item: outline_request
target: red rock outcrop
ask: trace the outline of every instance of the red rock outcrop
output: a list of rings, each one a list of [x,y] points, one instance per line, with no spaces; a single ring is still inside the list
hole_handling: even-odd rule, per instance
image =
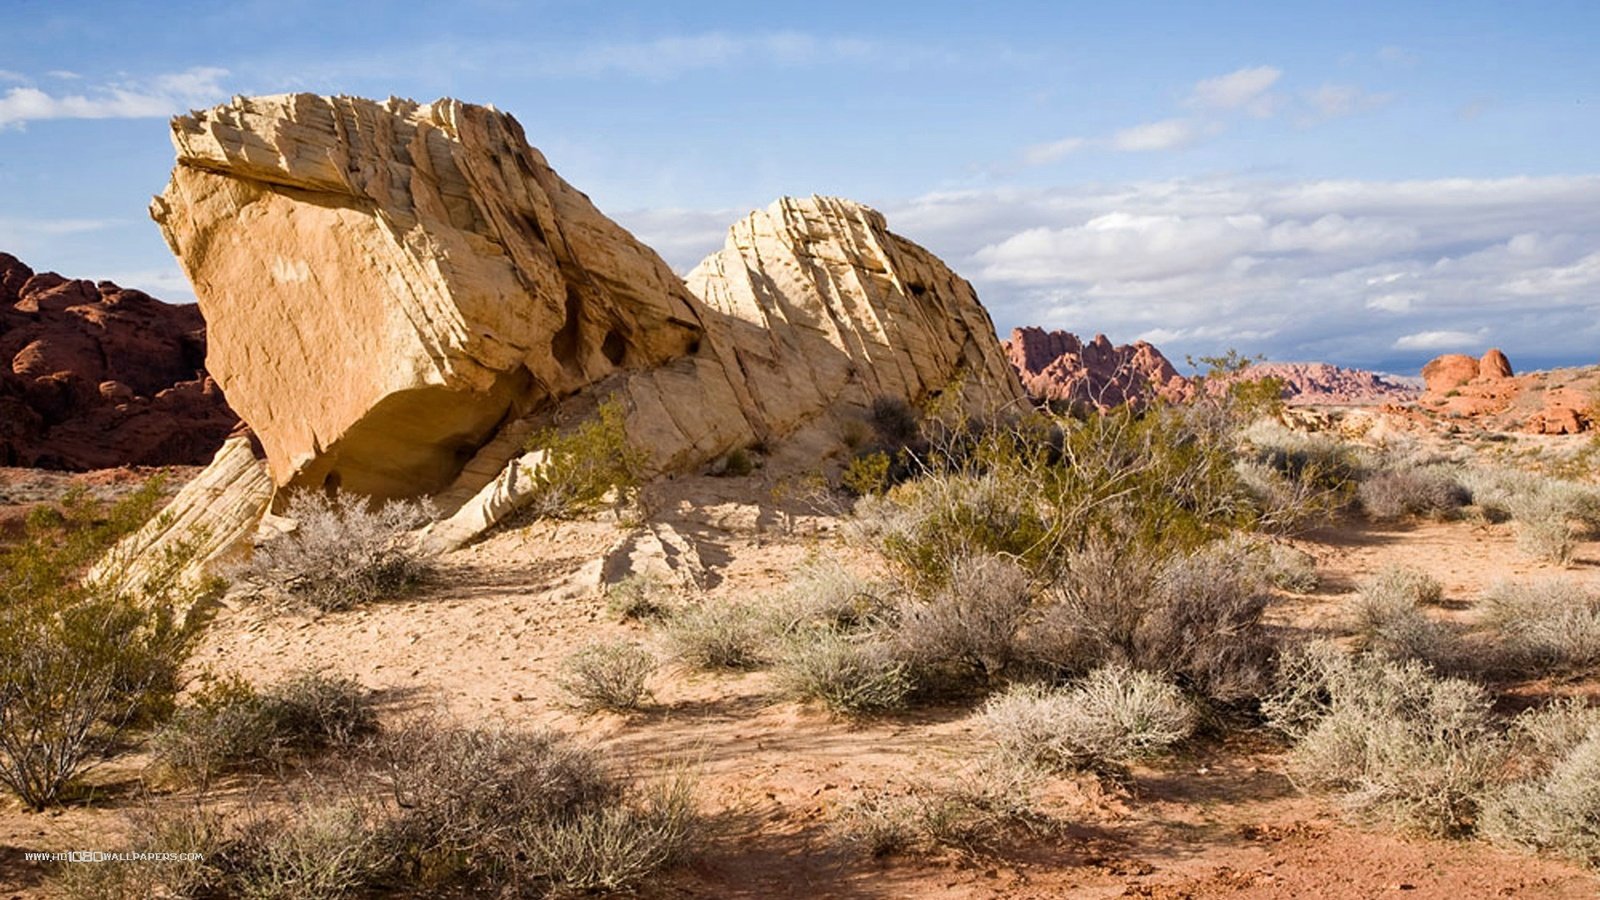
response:
[[[1514,373],[1508,359],[1504,353],[1497,348],[1490,348],[1484,355],[1478,363],[1478,377],[1484,379],[1496,379],[1513,377]]]
[[[1035,399],[1089,405],[1102,410],[1126,404],[1140,405],[1158,397],[1175,401],[1188,396],[1193,387],[1157,348],[1142,340],[1130,345],[1113,345],[1102,333],[1086,344],[1070,332],[1050,331],[1033,326],[1014,329],[1010,339],[1004,343],[1009,358],[1029,395]]]
[[[1437,357],[1424,365],[1421,372],[1428,394],[1442,394],[1459,387],[1472,381],[1478,377],[1480,364],[1478,359],[1461,354],[1446,354]]]
[[[1443,355],[1427,363],[1422,372],[1428,387],[1418,406],[1427,413],[1452,420],[1465,420],[1491,431],[1515,430],[1537,434],[1578,434],[1593,428],[1588,412],[1593,375],[1582,370],[1537,371],[1516,375],[1504,352],[1492,348],[1480,359],[1458,354]]]
[[[1351,406],[1406,402],[1417,398],[1422,392],[1418,387],[1389,379],[1372,371],[1342,367],[1324,363],[1257,362],[1248,367],[1244,377],[1276,377],[1284,383],[1283,397],[1290,405],[1326,405]]]
[[[37,273],[10,254],[0,253],[0,450],[0,465],[67,470],[84,470],[129,465],[205,464],[239,421],[204,370],[205,324],[196,307],[167,304],[139,291],[121,288],[111,282],[70,279],[54,273]]]

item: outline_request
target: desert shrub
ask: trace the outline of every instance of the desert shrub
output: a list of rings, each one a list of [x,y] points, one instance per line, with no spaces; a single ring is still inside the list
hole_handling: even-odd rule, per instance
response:
[[[854,457],[846,465],[841,475],[840,485],[852,495],[861,496],[881,494],[891,486],[891,458],[886,452],[874,450]]]
[[[752,473],[756,467],[756,462],[750,451],[742,446],[730,451],[713,464],[712,474],[719,477],[743,477]]]
[[[845,715],[864,715],[903,708],[915,684],[908,664],[897,656],[894,647],[875,635],[848,634],[825,626],[795,632],[785,640],[777,658],[775,676],[785,693],[798,699],[820,701],[833,711]]]
[[[1578,698],[1567,698],[1525,711],[1514,719],[1508,731],[1517,761],[1524,774],[1544,774],[1558,760],[1568,754],[1600,727],[1600,707],[1593,707]]]
[[[865,578],[833,559],[810,559],[798,569],[786,589],[773,605],[779,631],[807,630],[819,627],[844,632],[854,632],[877,627],[894,618],[897,592],[892,584]]]
[[[85,571],[121,537],[137,529],[160,498],[160,482],[154,480],[109,508],[93,502],[79,491],[65,499],[60,510],[39,507],[30,515],[20,540],[0,552],[0,782],[35,810],[57,802],[75,779],[84,773],[125,727],[156,722],[170,713],[179,685],[179,669],[189,654],[202,617],[190,614],[213,587],[178,577],[197,552],[193,543],[180,544],[155,563],[152,576],[136,588],[124,582],[117,567],[102,577],[89,577]]]
[[[1568,564],[1581,532],[1600,529],[1600,488],[1520,470],[1472,467],[1461,473],[1462,483],[1470,490],[1475,504],[1491,519],[1513,519],[1519,549],[1538,558],[1562,564]]]
[[[598,404],[593,416],[566,431],[554,426],[538,430],[528,438],[525,447],[530,452],[544,452],[543,461],[530,473],[535,485],[527,505],[537,516],[568,517],[582,514],[600,506],[613,496],[619,501],[627,500],[636,489],[648,457],[627,441],[626,412],[620,401],[610,398]]]
[[[378,731],[377,715],[369,692],[352,679],[305,671],[291,676],[260,692],[237,675],[216,679],[192,692],[188,705],[179,708],[169,722],[152,737],[151,747],[156,762],[176,776],[203,784],[219,773],[277,762],[290,754],[312,753],[331,747],[347,746]]]
[[[1380,656],[1349,656],[1328,642],[1317,642],[1292,652],[1281,667],[1278,691],[1262,703],[1270,721],[1295,740],[1289,759],[1290,777],[1303,788],[1339,791],[1350,810],[1442,836],[1468,833],[1477,815],[1480,799],[1506,759],[1505,742],[1493,727],[1490,699],[1483,689],[1465,681],[1436,677],[1422,663],[1394,661]]]
[[[1362,461],[1352,447],[1330,435],[1293,430],[1270,420],[1258,420],[1240,432],[1244,459],[1266,467],[1301,488],[1300,496],[1306,499],[1318,498],[1322,508],[1331,511],[1347,505],[1363,472]]]
[[[1480,622],[1491,634],[1502,663],[1527,671],[1576,675],[1594,671],[1600,664],[1600,594],[1576,582],[1559,579],[1540,581],[1502,581],[1492,586],[1482,597]]]
[[[980,724],[1007,759],[1053,771],[1095,770],[1114,771],[1124,763],[1161,751],[1190,735],[1195,725],[1195,713],[1178,688],[1149,673],[1113,666],[1097,669],[1079,682],[1060,689],[1020,683],[989,700],[980,715]]]
[[[1427,573],[1414,568],[1390,564],[1360,584],[1361,596],[1386,601],[1403,601],[1415,605],[1437,605],[1443,598],[1443,585]]]
[[[1381,520],[1399,519],[1408,516],[1443,517],[1454,513],[1471,500],[1471,495],[1452,474],[1438,467],[1428,467],[1411,464],[1398,464],[1369,475],[1360,482],[1357,495],[1363,510],[1370,518]]]
[[[1600,865],[1600,716],[1597,711],[1568,708],[1549,714],[1522,717],[1522,733],[1544,764],[1535,775],[1506,785],[1483,805],[1481,831],[1496,841],[1534,850],[1555,852],[1593,865]]]
[[[1349,626],[1364,650],[1385,655],[1395,660],[1418,660],[1442,669],[1455,668],[1462,660],[1462,648],[1456,632],[1450,626],[1429,616],[1422,608],[1422,604],[1437,604],[1442,598],[1442,584],[1421,570],[1398,566],[1389,566],[1363,581],[1350,613]]]
[[[55,883],[63,895],[74,900],[144,900],[156,897],[203,897],[223,895],[228,886],[225,853],[235,837],[222,814],[197,799],[175,803],[157,803],[148,799],[129,810],[127,850],[131,852],[192,853],[198,858],[177,859],[156,864],[68,864],[57,869]]]
[[[1048,601],[1030,623],[1025,640],[1032,661],[1061,676],[1081,675],[1106,664],[1122,664],[1165,675],[1198,694],[1227,703],[1259,695],[1269,677],[1275,644],[1262,622],[1268,597],[1258,569],[1250,563],[1248,546],[1228,541],[1161,561],[1104,540],[1072,555],[1061,578],[1047,590]]]
[[[697,603],[682,606],[672,611],[662,624],[662,634],[669,651],[674,658],[694,668],[734,670],[753,668],[763,664],[770,624],[759,608],[749,604],[718,604]]]
[[[300,802],[289,812],[253,821],[225,851],[232,857],[229,875],[233,895],[256,900],[296,900],[300,898],[350,896],[372,886],[387,864],[378,839],[368,820],[367,811],[357,804]]]
[[[1317,571],[1315,559],[1310,553],[1288,545],[1276,542],[1265,542],[1258,554],[1262,574],[1268,582],[1276,587],[1299,594],[1305,594],[1314,591],[1320,583],[1320,577]]]
[[[1036,770],[992,756],[945,779],[918,781],[902,794],[871,793],[843,808],[832,830],[839,842],[878,857],[904,852],[917,853],[949,849],[980,855],[995,849],[1001,841],[1019,832],[1038,832],[1051,824],[1036,808],[1034,798],[1038,777]]]
[[[524,878],[560,894],[628,891],[686,856],[700,827],[693,795],[695,780],[685,771],[660,780],[620,803],[583,811],[569,819],[541,825],[531,823],[525,832],[526,860],[517,864],[525,871]]]
[[[233,577],[254,587],[258,594],[281,594],[324,611],[345,610],[404,591],[416,583],[429,568],[430,561],[409,532],[432,518],[434,510],[427,501],[390,500],[374,506],[356,497],[337,498],[303,490],[290,497],[286,513],[296,523],[293,531],[270,538],[256,547],[251,559],[236,569]]]
[[[894,639],[897,655],[907,661],[922,681],[963,683],[974,676],[989,682],[1015,666],[1022,658],[1017,633],[1031,607],[1030,587],[1027,573],[1016,564],[992,555],[953,559],[948,582],[934,589],[926,599],[909,598],[901,604]]]
[[[671,605],[671,588],[658,578],[648,575],[633,574],[609,586],[605,590],[607,611],[623,621],[640,621],[660,619],[668,613]]]
[[[565,660],[556,681],[558,687],[568,694],[575,706],[586,711],[610,710],[629,711],[638,709],[650,695],[645,683],[656,668],[655,657],[642,647],[627,641],[590,643]]]

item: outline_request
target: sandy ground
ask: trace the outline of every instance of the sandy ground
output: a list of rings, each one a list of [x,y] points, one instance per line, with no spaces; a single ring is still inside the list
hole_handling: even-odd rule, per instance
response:
[[[553,725],[601,747],[620,766],[644,772],[665,760],[691,760],[701,770],[700,799],[714,826],[697,858],[644,891],[658,897],[1214,898],[1317,897],[1595,897],[1600,885],[1594,873],[1561,861],[1506,853],[1481,842],[1436,841],[1350,823],[1330,798],[1300,795],[1283,773],[1283,748],[1266,735],[1248,733],[1197,742],[1182,753],[1135,771],[1128,785],[1107,788],[1087,779],[1060,779],[1043,792],[1057,829],[1014,838],[992,853],[874,859],[838,844],[830,830],[842,809],[867,792],[901,790],[932,773],[955,771],[980,751],[967,704],[860,722],[835,719],[819,709],[779,700],[765,672],[715,676],[665,668],[652,681],[655,703],[641,714],[581,716],[564,706],[551,674],[583,641],[616,635],[651,641],[647,627],[617,622],[593,588],[594,562],[620,535],[614,523],[541,523],[503,532],[449,556],[418,594],[345,613],[312,615],[245,606],[221,611],[195,658],[196,671],[237,672],[260,684],[305,667],[349,675],[378,692],[387,717],[428,710],[474,721]],[[835,519],[776,501],[770,484],[751,478],[683,478],[653,491],[654,520],[669,523],[693,542],[707,568],[706,601],[726,604],[780,590],[797,565],[820,553],[869,567],[872,560],[844,545]],[[1423,568],[1441,580],[1456,615],[1467,615],[1479,592],[1497,578],[1560,573],[1519,554],[1508,526],[1459,521],[1392,529],[1350,524],[1317,532],[1298,543],[1316,557],[1323,583],[1311,595],[1280,597],[1271,616],[1310,632],[1333,627],[1361,578],[1393,562]],[[42,870],[20,858],[24,849],[113,848],[135,795],[141,759],[133,754],[97,771],[104,792],[95,805],[40,816],[0,807],[0,897],[33,896],[42,890]],[[1568,576],[1592,578],[1600,562],[1600,545],[1584,544]]]

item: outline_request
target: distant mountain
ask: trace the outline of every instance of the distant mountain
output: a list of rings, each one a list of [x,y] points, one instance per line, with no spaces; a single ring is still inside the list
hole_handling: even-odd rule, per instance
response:
[[[204,370],[206,349],[205,324],[196,306],[169,304],[110,282],[69,279],[54,273],[37,273],[10,254],[0,253],[0,465],[81,471],[127,465],[205,464],[239,421]]]
[[[1411,381],[1366,370],[1342,367],[1326,363],[1258,362],[1246,369],[1246,377],[1276,377],[1284,382],[1283,398],[1292,405],[1371,405],[1406,402],[1417,399],[1422,393],[1421,386]]]

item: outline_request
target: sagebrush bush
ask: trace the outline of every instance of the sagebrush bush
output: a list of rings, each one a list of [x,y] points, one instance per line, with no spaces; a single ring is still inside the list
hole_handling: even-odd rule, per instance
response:
[[[608,502],[626,503],[636,490],[648,456],[628,442],[625,409],[618,399],[608,398],[597,405],[593,416],[566,430],[553,426],[538,430],[527,439],[525,447],[529,452],[543,452],[543,458],[529,473],[535,486],[528,496],[527,507],[537,516],[570,517],[591,511]]]
[[[1594,865],[1600,865],[1600,711],[1572,703],[1564,703],[1522,715],[1513,730],[1531,773],[1499,790],[1483,805],[1481,827],[1484,834],[1497,841],[1534,850],[1554,852]]]
[[[253,586],[258,594],[279,594],[324,611],[341,611],[397,594],[416,584],[429,569],[431,561],[410,532],[433,518],[434,510],[428,501],[389,500],[374,506],[352,495],[341,498],[303,491],[291,495],[285,514],[296,523],[292,531],[270,538],[256,547],[250,559],[234,570],[234,578]]]
[[[571,698],[572,705],[586,711],[609,710],[623,712],[638,710],[650,696],[646,683],[657,667],[654,655],[636,644],[626,641],[593,642],[565,659],[555,683]]]
[[[1519,549],[1535,557],[1564,565],[1568,564],[1582,532],[1600,529],[1600,488],[1521,470],[1473,467],[1461,473],[1461,479],[1484,514],[1493,519],[1512,519]]]
[[[176,777],[204,784],[219,773],[277,763],[290,755],[312,753],[332,747],[346,747],[378,731],[377,713],[370,692],[352,679],[304,671],[288,677],[260,692],[237,675],[216,679],[193,691],[188,704],[178,709],[168,723],[152,737],[151,748],[156,762]]]
[[[566,820],[540,825],[531,823],[525,832],[526,859],[518,864],[527,871],[524,877],[559,894],[607,892],[625,892],[647,882],[651,876],[686,857],[701,826],[694,800],[695,779],[688,772],[678,772],[649,785],[621,803],[585,810]]]
[[[865,578],[834,560],[817,558],[801,565],[775,603],[773,612],[780,630],[790,631],[821,627],[843,632],[853,632],[886,624],[896,616],[896,600],[900,593],[895,586],[887,582]]]
[[[980,715],[979,724],[1007,759],[1053,771],[1097,770],[1114,771],[1128,762],[1160,752],[1192,733],[1196,719],[1192,706],[1176,687],[1149,673],[1113,666],[1096,670],[1080,681],[1059,689],[1021,683],[988,700]]]
[[[919,781],[902,794],[870,793],[843,808],[832,829],[839,842],[877,857],[906,852],[918,853],[949,849],[982,855],[1019,832],[1037,832],[1049,826],[1048,820],[1036,809],[1034,799],[1038,778],[1036,770],[992,756],[945,779]]]
[[[1290,777],[1303,788],[1338,791],[1351,811],[1440,835],[1460,835],[1471,831],[1484,794],[1506,759],[1506,742],[1493,725],[1490,698],[1481,687],[1464,681],[1436,677],[1422,663],[1393,661],[1380,656],[1350,656],[1328,642],[1317,642],[1291,652],[1281,668],[1279,690],[1262,703],[1269,720],[1295,741],[1288,760]]]
[[[1388,565],[1360,583],[1360,592],[1363,596],[1385,601],[1393,600],[1409,602],[1414,605],[1436,605],[1443,600],[1443,586],[1436,578],[1419,569],[1398,565]]]
[[[1398,463],[1362,478],[1357,490],[1357,496],[1364,512],[1372,519],[1392,520],[1410,516],[1439,518],[1453,514],[1471,500],[1471,493],[1459,483],[1453,474],[1438,467]]]
[[[898,656],[895,647],[876,635],[846,633],[824,626],[797,631],[786,637],[778,654],[774,673],[781,688],[787,695],[803,700],[818,700],[833,711],[845,715],[860,715],[891,711],[904,707],[915,684],[909,664]]]
[[[1383,654],[1396,660],[1417,660],[1445,669],[1453,668],[1459,660],[1462,650],[1458,637],[1451,627],[1430,617],[1422,608],[1422,604],[1437,604],[1442,598],[1442,584],[1421,570],[1390,565],[1363,582],[1351,609],[1349,626],[1364,650]]]
[[[991,681],[1018,664],[1023,657],[1017,634],[1032,605],[1028,575],[1019,565],[995,556],[977,556],[952,560],[948,582],[933,589],[926,599],[908,599],[901,605],[894,639],[897,655],[911,663],[921,680],[932,683],[950,682],[958,685],[975,677],[981,681]]]
[[[1548,674],[1581,675],[1600,669],[1600,593],[1577,582],[1561,579],[1548,579],[1541,581],[1502,581],[1491,586],[1482,597],[1480,624],[1487,629],[1502,664],[1524,671]]]
[[[119,538],[138,529],[160,498],[161,481],[155,479],[110,507],[93,502],[80,490],[63,499],[60,510],[39,506],[29,516],[19,540],[0,551],[0,781],[30,807],[39,810],[56,802],[127,726],[152,724],[170,714],[179,685],[179,669],[188,657],[203,617],[192,613],[215,586],[180,578],[184,566],[196,557],[196,543],[183,542],[156,562],[151,576],[135,589],[123,581],[118,567],[98,578],[85,573]]]
[[[771,628],[770,620],[754,605],[739,603],[720,604],[698,603],[685,605],[672,611],[662,623],[662,634],[669,652],[675,659],[694,668],[731,670],[755,668],[763,663]]]
[[[655,576],[634,574],[608,586],[605,591],[607,611],[624,621],[647,621],[660,619],[669,612],[672,602],[672,589],[664,582]]]
[[[1299,488],[1292,495],[1322,511],[1333,512],[1347,505],[1362,475],[1363,467],[1359,454],[1350,445],[1331,435],[1293,430],[1270,420],[1260,419],[1240,431],[1245,460],[1267,467]]]

